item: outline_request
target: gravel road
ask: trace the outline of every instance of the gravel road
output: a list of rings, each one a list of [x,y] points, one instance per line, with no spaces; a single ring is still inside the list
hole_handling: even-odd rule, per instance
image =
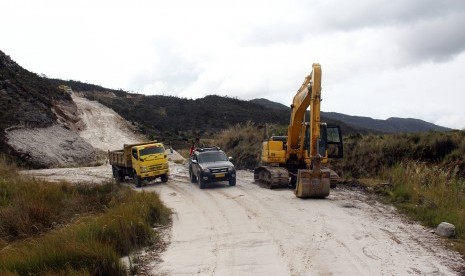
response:
[[[187,169],[184,165],[171,164],[171,178],[167,185],[158,183],[142,189],[146,191],[156,191],[167,205],[175,211],[170,246],[161,256],[162,262],[153,262],[152,274],[169,275],[455,275],[463,261],[457,254],[445,249],[442,241],[427,229],[404,218],[392,207],[381,204],[360,192],[342,189],[333,190],[327,199],[321,200],[296,198],[290,190],[270,190],[262,188],[253,183],[253,173],[239,170],[237,186],[229,187],[226,181],[214,184],[203,190],[188,181]]]

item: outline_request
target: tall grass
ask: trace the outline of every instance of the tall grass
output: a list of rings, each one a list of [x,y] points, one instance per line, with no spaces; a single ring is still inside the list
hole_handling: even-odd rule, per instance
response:
[[[126,275],[126,268],[120,263],[119,258],[143,246],[159,244],[159,237],[152,227],[156,224],[168,224],[170,212],[162,203],[155,193],[138,193],[128,188],[115,186],[110,183],[96,186],[79,185],[75,186],[65,183],[56,184],[33,180],[18,175],[14,166],[0,159],[0,275],[28,275],[32,274],[53,275]]]
[[[416,162],[403,162],[388,170],[383,173],[383,178],[391,178],[392,187],[388,193],[392,200],[397,203],[410,214],[427,225],[433,227],[444,221],[454,224],[456,228],[456,233],[458,238],[465,239],[465,179],[456,176],[457,168],[451,172],[437,166]]]
[[[453,131],[449,132],[438,132],[386,135],[353,135],[344,138],[344,159],[340,161],[331,160],[331,165],[346,178],[367,178],[390,179],[391,185],[380,188],[389,199],[413,218],[431,227],[435,227],[440,223],[444,221],[454,224],[456,228],[456,242],[458,250],[465,256],[465,131]]]
[[[352,135],[344,138],[344,158],[342,161],[332,160],[331,165],[338,171],[343,172],[344,176],[357,178],[368,177],[374,177],[378,175],[385,169],[396,165],[403,161],[418,161],[436,165],[447,170],[456,169],[459,176],[465,177],[465,131],[452,131],[450,132],[437,132],[385,135],[377,135],[373,134],[367,135]]]
[[[250,122],[242,124],[238,124],[219,133],[214,142],[223,149],[229,156],[233,157],[233,162],[238,169],[253,169],[260,162],[261,154],[261,146],[264,139],[264,129],[258,127]]]

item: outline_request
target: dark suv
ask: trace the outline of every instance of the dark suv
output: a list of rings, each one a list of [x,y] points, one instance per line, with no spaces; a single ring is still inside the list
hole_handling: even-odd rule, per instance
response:
[[[189,160],[189,171],[190,181],[193,183],[198,182],[200,189],[204,189],[206,187],[206,183],[220,181],[229,181],[229,186],[235,186],[236,182],[236,171],[234,165],[230,161],[231,157],[228,158],[224,152],[218,148],[198,148],[193,153]]]

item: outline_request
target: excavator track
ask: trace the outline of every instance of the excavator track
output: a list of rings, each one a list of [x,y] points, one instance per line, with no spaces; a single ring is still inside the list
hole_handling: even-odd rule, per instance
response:
[[[284,168],[280,167],[260,166],[254,170],[254,181],[260,183],[270,189],[281,188],[288,187],[289,183],[289,172]]]

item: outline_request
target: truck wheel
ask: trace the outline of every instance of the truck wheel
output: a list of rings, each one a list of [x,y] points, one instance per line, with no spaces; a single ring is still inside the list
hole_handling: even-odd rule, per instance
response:
[[[117,179],[118,175],[117,174],[117,170],[115,166],[112,166],[112,173],[114,178]]]
[[[206,184],[199,175],[198,180],[199,188],[201,189],[205,189],[206,185]]]
[[[190,170],[189,171],[189,175],[191,183],[193,183],[197,182],[197,179],[193,172]]]
[[[163,174],[161,177],[161,181],[164,183],[168,181],[168,175],[167,174]]]
[[[118,170],[117,175],[118,173],[117,181],[121,183],[124,182],[125,178],[125,176],[122,171]]]
[[[114,177],[117,183],[125,182],[124,181],[124,177],[123,172],[114,166],[112,166],[113,177]]]
[[[236,178],[230,178],[229,181],[229,186],[235,186],[236,184]]]
[[[141,187],[142,185],[142,180],[138,175],[134,175],[134,180],[136,187]]]

